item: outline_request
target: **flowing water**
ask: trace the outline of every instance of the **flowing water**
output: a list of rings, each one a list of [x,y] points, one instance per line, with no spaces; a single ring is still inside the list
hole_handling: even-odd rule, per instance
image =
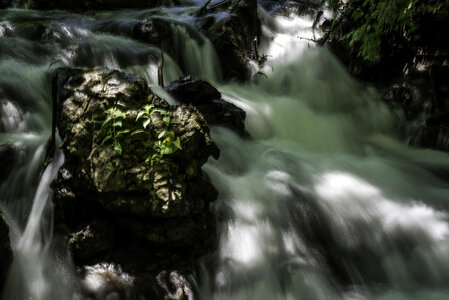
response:
[[[247,84],[219,84],[220,66],[211,43],[194,29],[191,6],[149,10],[108,12],[86,15],[59,12],[47,13],[18,9],[0,10],[0,144],[9,144],[15,151],[13,171],[0,187],[0,208],[10,223],[14,260],[2,299],[81,299],[73,265],[65,252],[58,248],[58,238],[52,236],[52,211],[50,183],[64,159],[60,153],[45,170],[41,170],[45,143],[50,133],[51,115],[51,72],[59,66],[108,67],[139,74],[160,94],[165,93],[156,87],[158,61],[162,50],[165,54],[164,79],[168,82],[188,73],[215,82],[225,99],[247,111],[246,128],[252,138],[242,138],[226,128],[214,127],[211,134],[223,153],[218,161],[211,160],[204,168],[219,192],[219,198],[213,207],[217,214],[219,245],[218,250],[201,260],[195,282],[199,299],[449,299],[449,261],[449,184],[444,179],[449,173],[449,155],[437,151],[410,148],[401,136],[402,116],[382,103],[376,91],[355,81],[326,48],[317,48],[306,38],[312,38],[313,16],[271,16],[260,8],[259,13],[264,22],[260,53],[268,54],[268,62],[261,71],[254,62],[254,78]],[[174,49],[161,49],[136,41],[129,37],[134,24],[146,16],[154,14],[171,21]],[[185,1],[200,4],[206,1]]]

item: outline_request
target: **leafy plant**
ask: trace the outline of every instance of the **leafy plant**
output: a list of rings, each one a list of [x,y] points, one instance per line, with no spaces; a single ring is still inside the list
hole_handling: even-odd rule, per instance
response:
[[[142,109],[137,115],[136,120],[143,119],[142,124],[143,130],[141,129],[134,131],[132,135],[144,132],[147,128],[153,121],[153,113],[159,113],[162,117],[165,127],[165,129],[160,132],[156,140],[153,145],[153,149],[158,151],[152,155],[147,157],[145,162],[151,162],[151,165],[158,161],[165,155],[173,154],[177,151],[182,149],[179,137],[176,137],[174,132],[169,129],[170,124],[175,124],[171,120],[170,114],[166,110],[158,108],[154,108],[153,104],[146,104]]]
[[[341,13],[341,18],[348,20],[351,25],[350,30],[343,30],[343,34],[342,38],[348,41],[350,47],[357,49],[359,57],[371,62],[378,62],[381,58],[382,43],[385,41],[390,42],[396,38],[407,38],[416,30],[417,26],[413,21],[413,15],[419,0],[398,0],[394,1],[386,0],[356,0],[350,1],[332,0],[328,3],[335,11]]]
[[[106,117],[100,128],[108,128],[107,134],[103,140],[102,139],[101,146],[110,140],[112,140],[113,149],[120,155],[122,154],[122,148],[120,143],[118,139],[120,135],[126,134],[131,131],[128,129],[121,129],[123,126],[123,121],[126,117],[125,113],[115,106],[105,111]]]
[[[182,149],[179,137],[176,137],[174,132],[170,130],[163,130],[158,136],[158,140],[154,143],[153,148],[159,152],[152,155],[150,159],[147,158],[146,162],[151,161],[151,166],[155,162],[159,160],[165,155],[173,154],[177,151]]]

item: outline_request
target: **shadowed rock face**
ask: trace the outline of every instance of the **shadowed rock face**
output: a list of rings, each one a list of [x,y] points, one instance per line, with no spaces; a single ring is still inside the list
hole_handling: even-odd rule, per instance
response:
[[[53,186],[55,193],[55,224],[69,239],[69,245],[78,264],[94,264],[105,261],[120,265],[126,273],[138,278],[147,277],[155,278],[156,273],[173,265],[179,270],[187,257],[199,255],[215,241],[214,217],[209,211],[209,203],[216,199],[217,193],[200,169],[210,156],[218,157],[219,151],[209,135],[209,128],[203,117],[193,106],[185,105],[170,107],[166,101],[155,96],[141,78],[116,71],[97,69],[87,71],[66,68],[57,70],[53,82],[53,95],[58,104],[57,128],[63,141],[62,148],[66,159]],[[122,149],[121,154],[114,149],[111,140],[103,142],[110,127],[102,125],[107,116],[105,111],[112,107],[119,108],[124,115],[120,129],[129,129],[130,132],[117,137]],[[159,151],[154,146],[163,130],[172,132],[179,140],[183,149],[163,156],[152,164],[146,159]],[[130,133],[142,129],[142,119],[136,121],[137,116],[145,104],[152,104],[156,110],[151,116],[151,121],[144,131],[134,135]],[[167,126],[167,115],[171,119]]]
[[[2,291],[4,280],[8,270],[10,264],[12,260],[12,254],[10,246],[9,233],[9,228],[5,221],[4,221],[3,217],[0,212],[0,292]]]
[[[233,104],[221,99],[221,93],[207,81],[192,79],[191,75],[177,80],[166,87],[167,92],[174,96],[180,103],[192,104],[202,113],[208,123],[211,124],[226,126],[234,130],[240,135],[244,135],[245,131],[245,126],[244,122],[246,117],[245,111]]]

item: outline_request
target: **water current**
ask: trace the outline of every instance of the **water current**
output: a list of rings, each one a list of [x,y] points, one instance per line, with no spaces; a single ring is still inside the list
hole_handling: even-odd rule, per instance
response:
[[[404,117],[382,103],[376,90],[354,80],[326,47],[317,48],[311,40],[313,16],[303,15],[273,16],[259,7],[259,15],[263,22],[263,36],[259,51],[267,55],[268,62],[261,70],[253,62],[253,79],[246,84],[220,83],[221,67],[211,42],[194,28],[192,13],[202,1],[185,1],[191,4],[182,7],[135,11],[129,10],[82,15],[63,12],[41,12],[23,9],[0,10],[0,144],[7,144],[14,148],[14,170],[0,186],[0,208],[10,224],[14,260],[2,299],[81,299],[74,278],[74,268],[67,253],[58,249],[57,237],[53,237],[51,192],[50,185],[64,159],[60,152],[45,170],[41,170],[45,143],[50,133],[51,119],[51,73],[59,66],[106,67],[140,75],[157,91],[157,65],[161,49],[129,38],[131,27],[146,16],[158,15],[172,22],[174,49],[162,49],[166,57],[164,76],[167,83],[187,73],[214,83],[227,100],[247,111],[246,128],[251,138],[242,138],[227,128],[212,127],[212,136],[221,150],[221,159],[208,161],[204,169],[219,192],[219,198],[213,207],[217,213],[219,248],[198,262],[200,271],[194,281],[199,299],[449,299],[449,184],[444,179],[449,171],[449,155],[436,151],[409,147],[401,129]],[[41,25],[44,30],[37,38]]]

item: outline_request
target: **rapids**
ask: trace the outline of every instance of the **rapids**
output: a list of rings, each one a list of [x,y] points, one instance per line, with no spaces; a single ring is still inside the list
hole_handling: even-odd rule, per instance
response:
[[[44,172],[40,168],[51,123],[51,72],[59,66],[106,67],[139,74],[162,96],[167,95],[157,87],[157,65],[161,50],[165,53],[164,79],[169,82],[187,73],[214,83],[226,99],[247,111],[246,128],[252,138],[242,138],[226,128],[212,127],[212,137],[221,149],[221,159],[208,162],[204,169],[219,192],[219,198],[213,207],[217,215],[219,248],[198,262],[199,271],[193,280],[197,299],[448,299],[449,263],[449,183],[449,155],[443,152],[409,147],[402,135],[403,117],[382,103],[376,90],[354,80],[327,48],[316,48],[311,40],[313,16],[273,16],[259,7],[259,12],[263,25],[263,36],[259,52],[267,55],[268,63],[261,69],[253,62],[253,79],[247,84],[220,83],[221,68],[212,44],[193,27],[191,4],[206,1],[186,1],[186,6],[173,9],[165,8],[137,11],[130,10],[81,15],[63,12],[46,13],[21,9],[0,10],[0,144],[11,144],[15,152],[13,171],[0,187],[0,208],[10,223],[14,260],[2,299],[82,299],[73,264],[65,251],[58,248],[58,238],[52,235],[51,183],[64,157],[59,153]],[[153,13],[171,21],[177,48],[162,49],[130,39],[130,30],[140,19]],[[39,31],[39,23],[46,24],[43,41],[34,37],[33,30]]]

